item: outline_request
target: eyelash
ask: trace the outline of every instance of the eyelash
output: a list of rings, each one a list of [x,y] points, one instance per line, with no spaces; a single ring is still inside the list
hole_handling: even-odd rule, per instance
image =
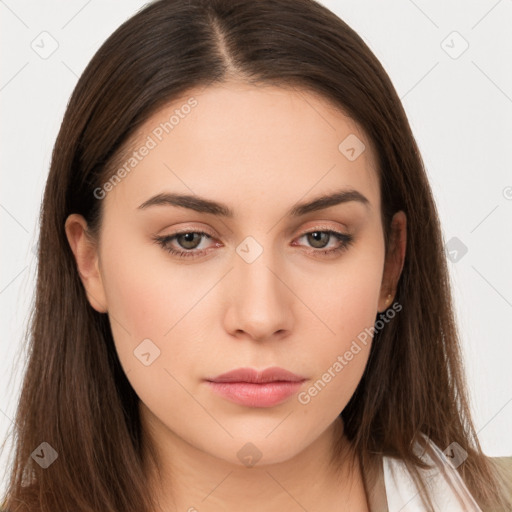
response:
[[[181,258],[193,258],[200,257],[205,254],[208,250],[201,250],[193,249],[180,251],[173,248],[168,245],[170,241],[176,238],[180,235],[191,234],[196,234],[204,236],[208,238],[214,238],[207,233],[200,231],[189,230],[163,236],[154,236],[153,238],[154,242],[158,244],[167,252],[174,256]],[[353,236],[332,230],[325,230],[318,229],[306,232],[299,236],[299,238],[314,233],[327,233],[333,236],[341,242],[341,245],[332,249],[312,249],[311,253],[319,254],[319,253],[325,256],[332,256],[347,250],[349,246],[353,243]]]

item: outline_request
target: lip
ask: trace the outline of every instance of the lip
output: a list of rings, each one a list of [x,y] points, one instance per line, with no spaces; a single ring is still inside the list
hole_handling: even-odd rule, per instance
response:
[[[295,374],[279,367],[271,367],[260,372],[251,368],[240,368],[205,380],[211,389],[225,398],[238,404],[250,407],[271,407],[280,404],[297,392],[306,378]]]
[[[300,382],[306,379],[305,378],[282,368],[278,367],[270,367],[260,371],[250,368],[239,368],[222,374],[212,378],[205,379],[212,382],[230,382],[263,383],[283,381],[292,382]]]

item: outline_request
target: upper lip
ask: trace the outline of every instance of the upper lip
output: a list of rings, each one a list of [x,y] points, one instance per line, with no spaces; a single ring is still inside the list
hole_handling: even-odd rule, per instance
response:
[[[281,381],[298,382],[305,380],[305,378],[279,367],[271,367],[260,371],[250,368],[239,368],[222,374],[215,377],[206,379],[207,380],[213,382],[237,382],[260,383],[264,383]]]

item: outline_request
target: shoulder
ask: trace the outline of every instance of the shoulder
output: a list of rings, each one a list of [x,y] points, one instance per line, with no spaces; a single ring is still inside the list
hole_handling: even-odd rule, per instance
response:
[[[418,456],[429,465],[430,469],[419,469],[423,484],[430,495],[436,512],[482,512],[461,478],[458,472],[445,455],[431,440],[425,437],[430,448],[426,453],[417,444],[416,448]],[[383,457],[384,477],[389,510],[394,511],[399,510],[403,512],[423,512],[424,508],[419,489],[403,461],[395,458]]]

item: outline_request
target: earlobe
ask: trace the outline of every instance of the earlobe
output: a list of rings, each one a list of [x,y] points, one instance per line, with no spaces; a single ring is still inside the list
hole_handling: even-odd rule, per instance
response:
[[[396,293],[396,288],[404,265],[406,252],[407,238],[407,219],[404,211],[398,211],[392,218],[389,245],[386,257],[379,301],[378,313],[383,313],[391,304]]]
[[[66,219],[65,226],[66,235],[71,249],[74,255],[79,275],[85,289],[88,301],[95,310],[101,313],[107,313],[107,303],[103,285],[99,268],[99,264],[97,246],[90,238],[87,234],[87,223],[81,214],[72,214]]]

